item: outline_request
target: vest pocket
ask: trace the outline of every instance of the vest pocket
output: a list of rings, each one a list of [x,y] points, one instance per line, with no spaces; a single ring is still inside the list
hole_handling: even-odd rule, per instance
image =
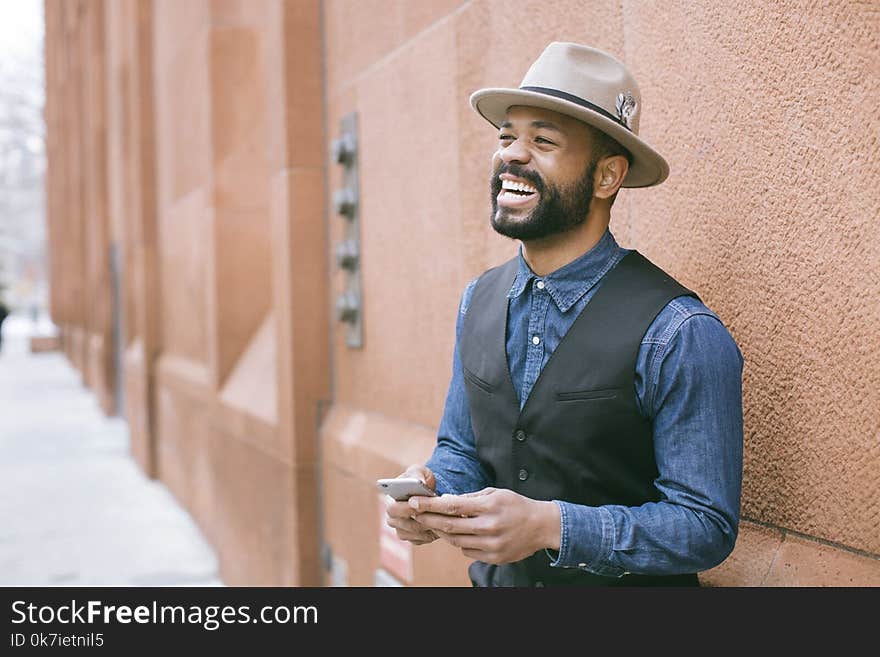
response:
[[[606,399],[616,398],[619,388],[610,388],[608,389],[587,390],[579,391],[556,392],[556,397],[557,401],[574,401],[583,400]]]
[[[487,392],[494,392],[495,386],[485,381],[471,372],[471,371],[464,367],[463,368],[463,372],[466,379],[478,387],[482,389]]]

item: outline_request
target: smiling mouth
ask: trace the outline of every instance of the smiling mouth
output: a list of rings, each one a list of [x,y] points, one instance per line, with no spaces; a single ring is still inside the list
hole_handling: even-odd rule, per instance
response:
[[[506,180],[502,180],[502,186],[501,190],[497,196],[497,200],[500,205],[511,207],[517,207],[526,205],[538,198],[538,190],[530,184],[517,181]]]

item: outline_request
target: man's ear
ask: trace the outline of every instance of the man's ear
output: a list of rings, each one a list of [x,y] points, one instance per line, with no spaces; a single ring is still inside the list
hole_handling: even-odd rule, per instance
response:
[[[614,155],[601,159],[597,165],[594,183],[594,197],[605,199],[612,197],[616,194],[625,178],[628,171],[628,162],[625,156],[621,155]]]

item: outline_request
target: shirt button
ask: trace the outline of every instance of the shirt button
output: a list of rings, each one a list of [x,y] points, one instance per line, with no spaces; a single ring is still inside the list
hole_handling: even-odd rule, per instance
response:
[[[534,586],[537,587],[544,587],[544,585],[543,581],[539,581],[536,581]]]
[[[540,338],[537,336],[533,336],[532,341],[532,342],[534,345],[538,345],[540,342]]]
[[[542,290],[546,287],[545,286],[544,282],[539,280],[536,284],[537,288]]]
[[[520,481],[526,481],[528,478],[529,474],[527,470],[525,469],[520,469],[518,473],[518,477]]]
[[[521,430],[517,430],[514,435],[515,439],[520,442],[524,442],[525,441],[527,437],[525,432]]]

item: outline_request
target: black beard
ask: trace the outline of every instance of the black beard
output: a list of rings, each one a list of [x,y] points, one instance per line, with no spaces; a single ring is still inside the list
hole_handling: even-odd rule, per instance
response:
[[[490,182],[492,211],[491,222],[493,229],[500,234],[515,239],[526,241],[539,239],[571,230],[586,220],[593,194],[593,178],[595,173],[597,162],[591,161],[584,175],[573,184],[562,188],[552,185],[546,185],[538,175],[515,164],[503,165],[494,173]],[[537,189],[541,199],[538,204],[527,217],[514,221],[509,217],[507,209],[498,207],[497,197],[502,187],[502,182],[499,176],[503,173],[507,173],[527,181]]]

